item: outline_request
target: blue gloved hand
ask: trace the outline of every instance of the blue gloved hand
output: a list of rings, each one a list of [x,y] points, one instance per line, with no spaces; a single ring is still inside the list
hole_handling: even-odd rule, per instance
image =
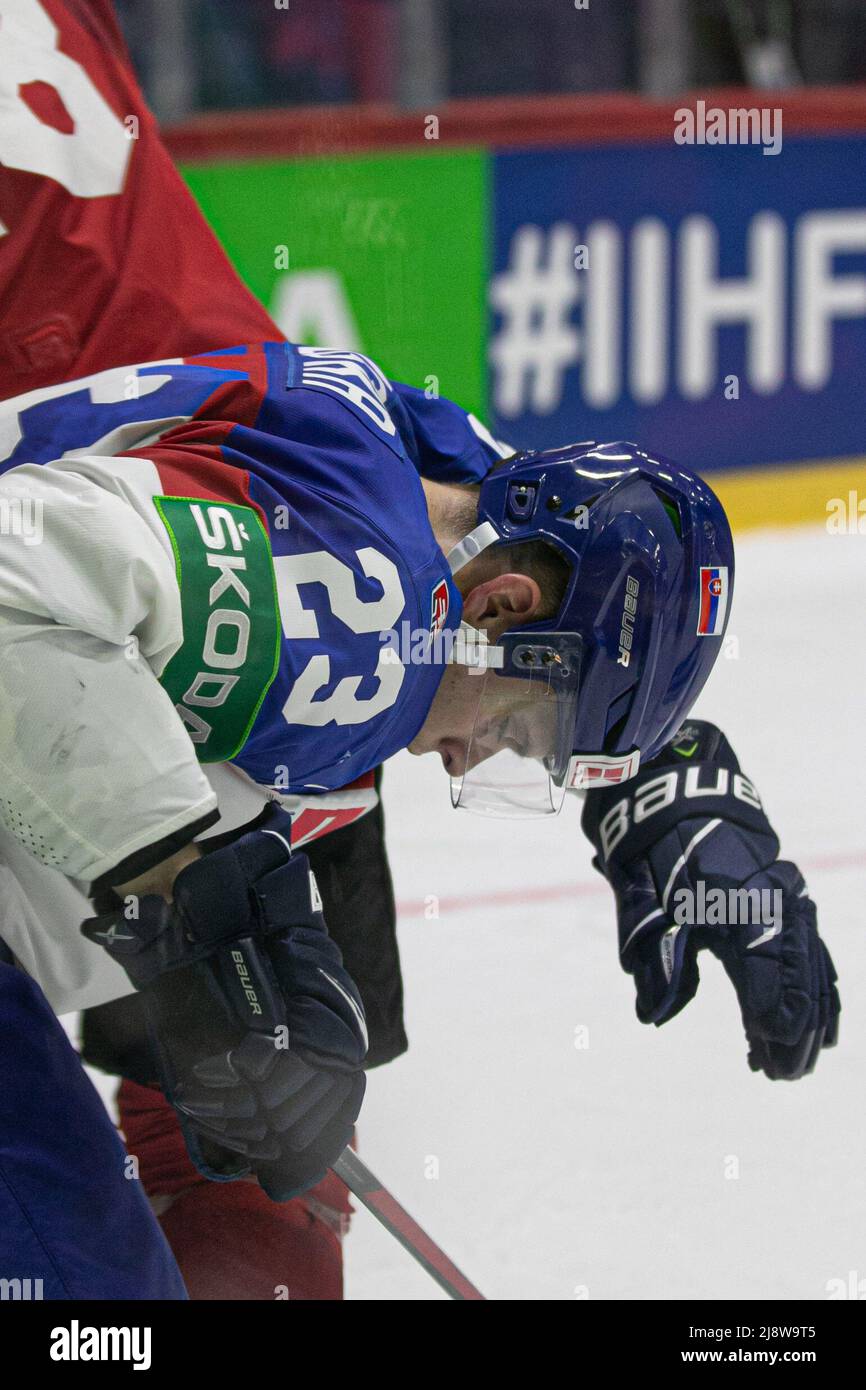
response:
[[[119,908],[89,920],[81,929],[123,965],[142,998],[165,1092],[177,1110],[192,1159],[204,1174],[219,1181],[254,1174],[272,1198],[285,1201],[319,1182],[350,1139],[364,1093],[367,1034],[360,997],[325,926],[316,883],[305,854],[290,851],[291,817],[271,804],[250,830],[204,843],[204,856],[185,867],[174,881],[172,903],[151,894],[140,898],[136,917]]]
[[[635,980],[639,1020],[660,1025],[673,1017],[693,998],[699,983],[698,953],[707,948],[721,961],[736,991],[747,1039],[749,1066],[774,1079],[797,1079],[813,1069],[822,1048],[836,1044],[840,1006],[833,963],[817,929],[816,911],[797,866],[777,858],[779,845],[753,784],[744,776],[724,734],[707,722],[691,720],[635,779],[622,787],[594,789],[587,794],[581,825],[597,850],[594,864],[610,882],[616,898],[621,963]]]

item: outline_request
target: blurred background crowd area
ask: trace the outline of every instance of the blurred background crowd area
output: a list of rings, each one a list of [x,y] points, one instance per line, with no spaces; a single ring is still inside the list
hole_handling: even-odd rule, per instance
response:
[[[117,0],[118,11],[149,101],[163,122],[177,121],[198,111],[318,104],[382,102],[409,109],[450,99],[633,90],[660,97],[703,86],[748,85],[776,88],[856,82],[866,80],[866,0]]]

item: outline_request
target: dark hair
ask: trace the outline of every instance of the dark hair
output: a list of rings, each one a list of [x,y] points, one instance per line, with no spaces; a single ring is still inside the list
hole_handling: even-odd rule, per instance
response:
[[[553,620],[562,606],[571,574],[571,567],[557,549],[543,540],[535,540],[519,544],[493,547],[491,554],[502,558],[506,570],[530,575],[538,584],[541,592],[541,606],[532,621]]]
[[[553,620],[563,604],[571,573],[571,566],[554,546],[543,540],[533,540],[510,545],[496,544],[482,554],[482,562],[496,566],[499,573],[516,572],[526,574],[538,583],[541,593],[541,605],[534,621]],[[455,529],[466,534],[477,524],[479,485],[469,485],[464,488],[454,489],[452,521]],[[496,469],[509,460],[502,460],[493,465]]]

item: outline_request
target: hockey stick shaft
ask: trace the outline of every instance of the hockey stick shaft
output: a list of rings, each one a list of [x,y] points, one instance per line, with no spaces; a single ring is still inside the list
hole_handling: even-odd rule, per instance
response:
[[[401,1244],[453,1300],[485,1300],[484,1295],[471,1283],[427,1234],[383,1186],[371,1171],[350,1148],[346,1148],[333,1166],[333,1170],[355,1196]]]

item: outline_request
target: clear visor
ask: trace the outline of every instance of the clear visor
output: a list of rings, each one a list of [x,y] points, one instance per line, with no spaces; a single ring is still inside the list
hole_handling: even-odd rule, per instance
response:
[[[518,650],[517,657],[536,651],[538,668],[527,676],[511,677],[492,670],[474,675],[470,684],[478,689],[477,704],[472,731],[461,767],[452,765],[451,796],[453,806],[489,816],[523,818],[557,814],[562,807],[569,775],[578,699],[579,654],[555,653],[552,669],[544,664],[545,657],[550,661],[549,648],[527,646]]]

